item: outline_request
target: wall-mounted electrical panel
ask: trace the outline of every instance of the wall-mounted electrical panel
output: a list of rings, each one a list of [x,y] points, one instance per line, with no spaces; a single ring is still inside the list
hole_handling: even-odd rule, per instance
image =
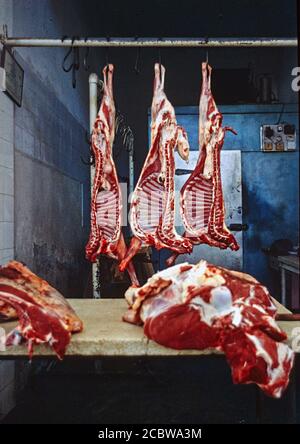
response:
[[[296,130],[295,125],[287,123],[279,123],[281,124],[267,125],[262,125],[260,129],[261,141],[261,150],[265,152],[271,152],[296,151]]]

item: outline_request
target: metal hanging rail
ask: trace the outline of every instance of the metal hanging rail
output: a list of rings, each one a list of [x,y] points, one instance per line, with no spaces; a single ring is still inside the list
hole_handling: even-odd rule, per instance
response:
[[[286,47],[297,47],[298,43],[297,38],[255,38],[251,39],[217,38],[206,39],[174,38],[155,39],[147,38],[134,39],[132,38],[107,38],[69,39],[56,39],[34,38],[10,38],[1,34],[1,43],[11,47],[115,47],[117,48],[130,47],[134,48],[139,47],[174,47],[181,48],[185,47],[196,48],[222,48],[226,47],[231,48]]]

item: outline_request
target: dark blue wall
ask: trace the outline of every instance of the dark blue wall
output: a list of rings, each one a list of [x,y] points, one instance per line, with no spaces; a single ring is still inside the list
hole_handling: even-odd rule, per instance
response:
[[[249,225],[249,230],[244,233],[243,249],[244,253],[244,271],[253,275],[268,286],[272,285],[267,258],[261,249],[271,244],[275,240],[281,238],[290,238],[294,243],[298,244],[298,231],[299,217],[298,213],[299,195],[299,152],[273,153],[265,153],[260,151],[260,126],[264,123],[277,123],[279,118],[281,122],[285,121],[295,124],[297,128],[297,146],[299,147],[298,109],[296,104],[285,105],[278,104],[274,105],[237,105],[219,106],[224,116],[224,125],[230,125],[238,131],[238,136],[227,136],[223,149],[228,150],[233,149],[242,151],[243,212],[243,222]],[[187,130],[192,150],[198,150],[198,107],[177,107],[176,112],[178,121]]]

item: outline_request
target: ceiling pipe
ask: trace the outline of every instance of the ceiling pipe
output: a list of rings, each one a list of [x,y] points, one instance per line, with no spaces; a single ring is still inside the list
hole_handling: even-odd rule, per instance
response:
[[[162,39],[144,38],[135,39],[131,38],[97,38],[77,39],[73,40],[68,38],[63,40],[59,39],[29,38],[9,38],[5,35],[1,35],[1,42],[7,46],[12,47],[102,47],[130,48],[147,47],[171,47],[184,48],[188,47],[193,48],[239,48],[288,47],[297,47],[298,43],[297,38],[251,38],[247,39],[221,38],[201,39],[185,38],[166,38]]]

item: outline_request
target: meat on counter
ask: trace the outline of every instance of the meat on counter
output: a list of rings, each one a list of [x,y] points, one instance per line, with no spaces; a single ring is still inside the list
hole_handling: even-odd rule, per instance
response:
[[[144,332],[147,337],[162,345],[176,349],[200,349],[213,348],[224,352],[231,368],[233,383],[255,383],[268,395],[279,398],[287,386],[294,359],[294,352],[283,342],[288,338],[275,322],[276,308],[267,289],[251,276],[240,272],[232,271],[209,264],[202,259],[197,265],[191,265],[187,263],[179,264],[157,273],[150,278],[145,285],[139,288],[130,287],[125,295],[130,307],[123,320],[144,326]]]
[[[80,332],[83,328],[83,324],[65,298],[45,281],[34,274],[24,265],[16,261],[11,261],[7,265],[0,267],[0,320],[9,320],[18,319],[18,325],[8,336],[6,341],[7,345],[16,345],[25,340],[28,345],[28,350],[30,358],[32,357],[34,344],[38,344],[45,343],[50,345],[61,360],[69,343],[72,333]]]

